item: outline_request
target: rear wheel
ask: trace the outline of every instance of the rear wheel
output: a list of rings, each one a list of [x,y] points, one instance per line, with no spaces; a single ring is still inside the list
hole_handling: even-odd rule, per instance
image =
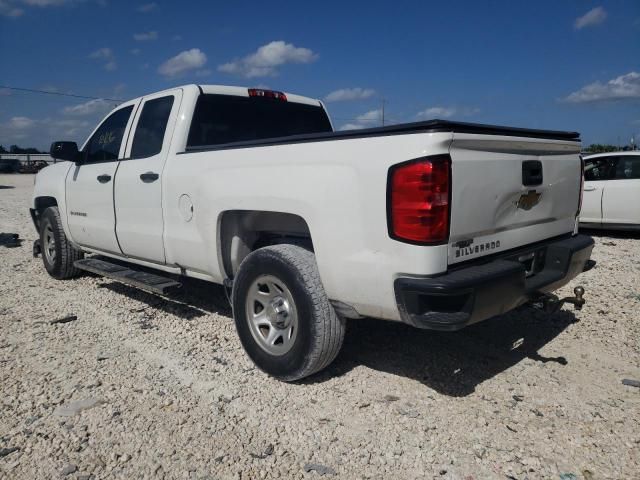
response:
[[[58,208],[56,207],[49,207],[43,212],[40,222],[40,241],[43,261],[45,268],[50,275],[57,279],[66,279],[76,277],[80,275],[82,271],[73,266],[75,261],[83,258],[83,253],[71,245],[66,236],[63,230]]]
[[[234,283],[232,300],[235,323],[242,345],[249,356],[260,369],[282,381],[295,381],[313,374],[326,367],[335,359],[342,345],[345,329],[344,320],[338,317],[323,288],[313,253],[300,247],[292,245],[277,245],[258,249],[247,256],[240,266]]]

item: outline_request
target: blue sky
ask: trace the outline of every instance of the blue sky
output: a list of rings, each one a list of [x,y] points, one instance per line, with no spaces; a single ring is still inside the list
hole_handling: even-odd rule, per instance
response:
[[[3,60],[0,85],[30,88],[123,100],[177,85],[188,83],[264,86],[324,99],[337,129],[379,125],[383,98],[387,124],[433,118],[581,131],[584,143],[626,143],[634,133],[640,141],[640,1],[591,2],[582,0],[515,2],[511,1],[387,2],[330,2],[196,2],[88,0],[0,0],[0,53]],[[0,144],[46,148],[54,138],[81,141],[115,102],[31,94],[0,89]]]

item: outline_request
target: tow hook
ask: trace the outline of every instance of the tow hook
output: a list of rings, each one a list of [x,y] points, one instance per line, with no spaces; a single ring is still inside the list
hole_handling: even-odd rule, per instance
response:
[[[40,239],[38,239],[34,241],[33,246],[33,257],[36,258],[42,253],[40,241]]]
[[[552,294],[548,293],[541,296],[536,303],[540,303],[544,312],[551,314],[555,313],[566,303],[572,304],[576,310],[581,310],[586,301],[583,297],[585,293],[585,289],[581,286],[576,286],[573,291],[575,296],[571,297],[566,297],[561,299]]]

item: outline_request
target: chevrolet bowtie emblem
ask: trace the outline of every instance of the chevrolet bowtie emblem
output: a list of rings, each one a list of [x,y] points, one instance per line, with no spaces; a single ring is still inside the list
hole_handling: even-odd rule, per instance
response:
[[[518,200],[516,204],[518,209],[529,210],[539,203],[540,198],[542,194],[534,190],[529,190],[526,194],[522,194]]]

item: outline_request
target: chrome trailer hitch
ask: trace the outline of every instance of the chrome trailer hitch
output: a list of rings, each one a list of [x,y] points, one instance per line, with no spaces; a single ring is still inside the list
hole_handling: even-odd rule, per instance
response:
[[[549,293],[542,294],[532,302],[533,306],[542,310],[546,313],[552,314],[557,312],[565,303],[569,303],[573,305],[576,310],[581,310],[586,302],[584,298],[585,290],[582,286],[576,286],[573,291],[575,296],[571,297],[560,298],[553,294]]]

